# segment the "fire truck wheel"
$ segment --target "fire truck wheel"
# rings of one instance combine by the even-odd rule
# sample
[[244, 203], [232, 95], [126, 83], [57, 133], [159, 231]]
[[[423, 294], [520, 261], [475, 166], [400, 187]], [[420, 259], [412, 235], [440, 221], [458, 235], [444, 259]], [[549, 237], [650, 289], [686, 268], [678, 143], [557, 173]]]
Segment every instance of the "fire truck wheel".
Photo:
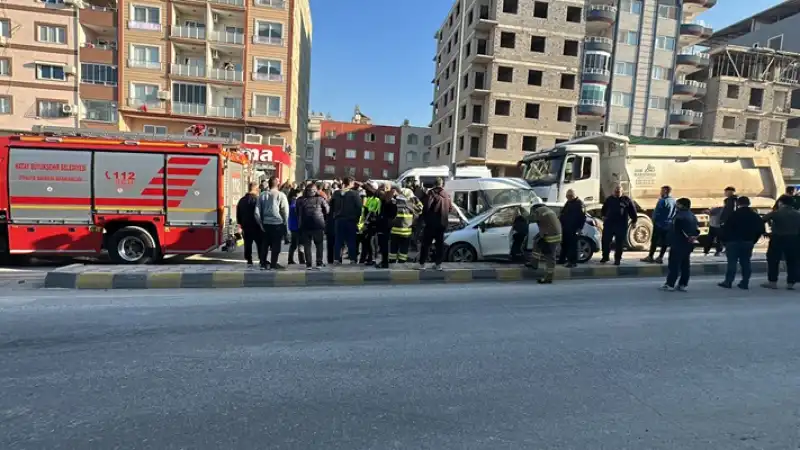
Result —
[[142, 228], [133, 226], [129, 226], [116, 231], [111, 237], [109, 243], [108, 251], [110, 259], [115, 263], [120, 264], [145, 264], [153, 262], [157, 260], [158, 252], [155, 241], [148, 231]]

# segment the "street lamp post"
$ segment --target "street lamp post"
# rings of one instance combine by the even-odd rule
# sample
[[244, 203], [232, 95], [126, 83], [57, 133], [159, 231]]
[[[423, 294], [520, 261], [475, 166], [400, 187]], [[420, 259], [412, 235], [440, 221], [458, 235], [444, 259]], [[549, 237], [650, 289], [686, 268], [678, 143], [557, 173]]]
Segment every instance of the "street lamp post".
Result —
[[462, 84], [462, 63], [465, 35], [466, 17], [467, 13], [466, 8], [466, 0], [459, 0], [461, 5], [458, 47], [457, 62], [457, 68], [455, 80], [456, 86], [453, 116], [454, 120], [453, 132], [451, 140], [450, 167], [451, 174], [454, 178], [456, 174], [456, 163], [457, 141], [459, 125], [459, 117], [460, 99]]

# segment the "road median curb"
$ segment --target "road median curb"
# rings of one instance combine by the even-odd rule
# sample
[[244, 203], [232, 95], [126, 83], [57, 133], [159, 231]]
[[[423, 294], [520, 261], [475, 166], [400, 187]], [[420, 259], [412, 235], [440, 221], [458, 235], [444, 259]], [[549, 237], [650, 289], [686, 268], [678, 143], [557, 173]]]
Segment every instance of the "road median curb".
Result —
[[[45, 288], [90, 289], [147, 289], [277, 287], [424, 284], [487, 282], [510, 282], [536, 279], [541, 272], [519, 267], [430, 270], [413, 270], [313, 271], [240, 271], [226, 270], [198, 272], [165, 270], [129, 273], [108, 271], [76, 270], [63, 271], [58, 269], [47, 273], [44, 284]], [[661, 277], [667, 276], [667, 265], [638, 265], [634, 266], [588, 265], [573, 269], [557, 268], [555, 280]], [[695, 276], [724, 274], [725, 263], [702, 263], [692, 265], [692, 272]], [[753, 261], [753, 273], [766, 273], [766, 261]]]

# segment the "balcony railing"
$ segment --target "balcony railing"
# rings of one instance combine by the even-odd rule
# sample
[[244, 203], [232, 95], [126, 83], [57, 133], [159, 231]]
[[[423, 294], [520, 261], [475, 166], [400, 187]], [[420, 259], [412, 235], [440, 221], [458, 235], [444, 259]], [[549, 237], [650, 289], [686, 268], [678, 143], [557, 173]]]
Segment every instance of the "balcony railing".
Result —
[[701, 89], [705, 89], [708, 85], [704, 82], [702, 82], [694, 80], [678, 79], [676, 82], [677, 84], [682, 85], [689, 86]]
[[261, 110], [256, 108], [252, 108], [249, 114], [253, 117], [266, 117], [279, 118], [283, 117], [283, 111], [267, 110]]
[[210, 0], [211, 3], [216, 3], [226, 5], [236, 6], [243, 7], [244, 5], [244, 0]]
[[140, 108], [144, 107], [154, 109], [164, 109], [164, 102], [160, 100], [154, 99], [128, 98], [127, 104], [129, 107]]
[[243, 72], [240, 70], [235, 70], [220, 68], [211, 68], [209, 71], [209, 78], [222, 81], [243, 82]]
[[206, 105], [204, 104], [178, 102], [172, 101], [172, 112], [175, 114], [180, 114], [193, 115], [206, 116]]
[[242, 33], [223, 31], [211, 31], [209, 34], [209, 40], [214, 42], [218, 42], [228, 44], [234, 44], [243, 45], [245, 40], [244, 34]]
[[108, 42], [104, 43], [92, 42], [85, 42], [81, 44], [81, 48], [90, 48], [108, 50], [116, 50], [117, 48], [116, 42]]
[[700, 50], [694, 47], [695, 46], [692, 46], [681, 49], [679, 53], [680, 55], [684, 55], [697, 56], [703, 58], [709, 58], [709, 55], [706, 50]]
[[174, 37], [196, 39], [202, 40], [206, 39], [206, 30], [204, 27], [184, 26], [171, 26], [171, 36]]
[[210, 106], [208, 109], [208, 115], [211, 116], [225, 118], [242, 118], [242, 111], [241, 107]]
[[283, 75], [281, 74], [255, 72], [251, 75], [253, 76], [253, 80], [260, 81], [283, 82]]
[[128, 67], [131, 68], [147, 69], [154, 70], [159, 70], [163, 67], [161, 62], [153, 61], [138, 60], [134, 59], [128, 59]]
[[285, 0], [254, 0], [255, 5], [280, 9], [285, 9], [286, 5]]
[[608, 76], [610, 75], [610, 71], [606, 69], [589, 67], [584, 67], [582, 71], [583, 73], [587, 74], [591, 74], [604, 75]]
[[596, 36], [589, 36], [584, 39], [585, 42], [588, 43], [613, 44], [613, 40], [609, 38]]
[[578, 104], [580, 105], [587, 106], [606, 107], [606, 103], [607, 104], [605, 100], [591, 99], [580, 99]]
[[703, 116], [703, 112], [696, 111], [684, 109], [673, 109], [671, 112], [672, 115], [677, 115], [698, 118], [702, 118]]
[[161, 31], [162, 27], [160, 23], [155, 23], [145, 22], [133, 20], [128, 20], [128, 29], [134, 29], [150, 31]]
[[590, 130], [576, 130], [573, 136], [575, 138], [581, 138], [585, 137], [601, 135], [603, 133], [602, 131]]
[[206, 67], [198, 65], [174, 64], [174, 62], [171, 66], [171, 74], [180, 76], [204, 78], [206, 75]]
[[285, 40], [281, 37], [267, 36], [253, 35], [253, 44], [262, 44], [282, 46]]

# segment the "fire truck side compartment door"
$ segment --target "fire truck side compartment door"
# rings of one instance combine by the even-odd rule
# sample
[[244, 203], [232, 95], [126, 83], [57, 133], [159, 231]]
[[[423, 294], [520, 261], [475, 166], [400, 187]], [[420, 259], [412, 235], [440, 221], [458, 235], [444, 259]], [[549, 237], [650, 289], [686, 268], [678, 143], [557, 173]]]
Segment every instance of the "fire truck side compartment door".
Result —
[[91, 223], [91, 151], [72, 151], [20, 148], [11, 148], [9, 160], [9, 176], [10, 220], [15, 223]]
[[116, 211], [150, 214], [159, 214], [165, 209], [164, 200], [164, 154], [108, 152], [95, 152], [95, 169], [94, 176], [96, 209], [100, 212]]
[[208, 155], [177, 155], [169, 154], [167, 158], [167, 185], [168, 193], [167, 224], [174, 226], [218, 226], [218, 171], [219, 157]]

